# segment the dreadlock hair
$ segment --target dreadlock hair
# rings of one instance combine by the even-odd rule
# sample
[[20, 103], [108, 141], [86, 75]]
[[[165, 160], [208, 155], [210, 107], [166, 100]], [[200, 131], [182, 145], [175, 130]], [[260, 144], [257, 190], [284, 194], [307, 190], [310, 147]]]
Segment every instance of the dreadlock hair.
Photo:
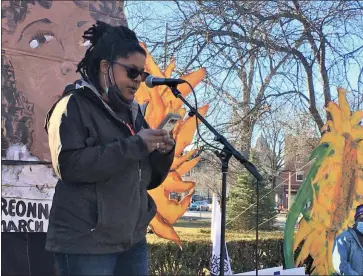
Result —
[[119, 58], [126, 58], [130, 55], [136, 53], [140, 53], [146, 56], [146, 52], [140, 45], [135, 33], [125, 26], [113, 26], [101, 21], [96, 21], [96, 24], [84, 32], [83, 38], [90, 41], [90, 45], [86, 52], [84, 57], [77, 66], [76, 72], [80, 72], [83, 79], [88, 80], [98, 89], [101, 90], [99, 79], [100, 61], [105, 60], [111, 62]]

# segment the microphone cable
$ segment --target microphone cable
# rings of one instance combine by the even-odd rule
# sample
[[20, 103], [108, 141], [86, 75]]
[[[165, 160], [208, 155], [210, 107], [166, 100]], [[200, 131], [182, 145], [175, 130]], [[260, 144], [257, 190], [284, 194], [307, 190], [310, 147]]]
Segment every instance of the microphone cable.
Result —
[[[196, 120], [197, 133], [202, 142], [203, 142], [211, 148], [215, 150], [221, 151], [221, 149], [211, 144], [205, 140], [202, 136], [200, 132], [198, 121], [198, 119], [196, 115], [191, 111], [188, 112], [189, 117], [195, 116]], [[195, 104], [195, 108], [197, 112], [198, 110], [198, 104], [195, 90], [189, 82], [185, 80], [186, 84], [187, 83], [191, 90], [194, 98]], [[204, 151], [204, 148], [203, 149]]]

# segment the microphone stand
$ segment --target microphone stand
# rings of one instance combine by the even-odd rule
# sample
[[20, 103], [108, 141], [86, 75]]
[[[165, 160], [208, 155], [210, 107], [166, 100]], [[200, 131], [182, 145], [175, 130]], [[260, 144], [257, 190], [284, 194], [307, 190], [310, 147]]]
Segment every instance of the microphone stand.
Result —
[[[224, 276], [224, 260], [226, 256], [225, 245], [225, 232], [226, 210], [226, 197], [227, 177], [229, 160], [233, 156], [254, 176], [257, 181], [257, 183], [263, 179], [259, 173], [254, 165], [250, 162], [238, 151], [228, 142], [226, 138], [217, 131], [214, 127], [210, 125], [198, 111], [183, 97], [180, 91], [176, 88], [177, 84], [172, 84], [174, 85], [169, 85], [169, 87], [176, 98], [180, 99], [190, 110], [189, 114], [192, 116], [195, 115], [215, 136], [215, 141], [217, 141], [224, 146], [221, 152], [216, 152], [216, 154], [220, 159], [222, 163], [222, 187], [221, 210], [221, 232], [220, 255], [220, 275]], [[256, 219], [256, 275], [258, 275], [258, 217]], [[257, 209], [256, 216], [258, 216], [258, 202], [257, 203]], [[257, 186], [257, 194], [259, 192]]]

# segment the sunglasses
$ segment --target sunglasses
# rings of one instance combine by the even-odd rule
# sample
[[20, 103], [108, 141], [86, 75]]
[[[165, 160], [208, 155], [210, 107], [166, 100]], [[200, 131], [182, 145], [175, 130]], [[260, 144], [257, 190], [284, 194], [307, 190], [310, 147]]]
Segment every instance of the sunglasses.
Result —
[[127, 75], [127, 77], [131, 79], [136, 79], [140, 74], [141, 78], [141, 81], [144, 82], [149, 75], [149, 73], [148, 73], [143, 70], [139, 70], [135, 68], [119, 63], [115, 61], [112, 61], [112, 63], [119, 65], [125, 68]]

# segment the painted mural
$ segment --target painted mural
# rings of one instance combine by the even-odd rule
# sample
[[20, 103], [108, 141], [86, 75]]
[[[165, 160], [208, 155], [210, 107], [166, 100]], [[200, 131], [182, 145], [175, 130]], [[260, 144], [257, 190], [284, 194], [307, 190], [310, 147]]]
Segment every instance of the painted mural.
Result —
[[[52, 105], [61, 94], [66, 84], [75, 81], [78, 77], [75, 72], [78, 61], [83, 57], [87, 44], [82, 38], [83, 32], [97, 20], [101, 20], [113, 25], [127, 24], [123, 11], [123, 1], [78, 1], [13, 0], [9, 1], [1, 1], [2, 21], [2, 47], [1, 58], [2, 62], [1, 133], [2, 137], [1, 150], [2, 160], [7, 160], [7, 165], [2, 164], [2, 232], [30, 232], [37, 231], [42, 232], [47, 230], [48, 212], [50, 208], [55, 186], [57, 181], [50, 166], [45, 164], [50, 161], [47, 137], [44, 128], [45, 114]], [[29, 166], [17, 161], [29, 161]]]
[[93, 24], [95, 20], [101, 20], [111, 24], [127, 24], [123, 12], [123, 1], [30, 1], [2, 1], [2, 86], [3, 90], [2, 103], [2, 158], [6, 157], [6, 152], [12, 145], [17, 144], [25, 145], [32, 155], [44, 161], [50, 161], [47, 138], [44, 128], [44, 118], [47, 111], [62, 92], [66, 84], [77, 79], [75, 67], [84, 54], [87, 45], [82, 37], [83, 32]]
[[[363, 203], [363, 127], [360, 123], [363, 118], [363, 111], [352, 112], [346, 98], [346, 91], [341, 88], [337, 90], [339, 103], [330, 102], [327, 107], [332, 119], [327, 121], [322, 130], [324, 133], [318, 146], [313, 152], [310, 158], [315, 160], [295, 199], [287, 218], [284, 240], [284, 255], [286, 268], [291, 268], [301, 265], [308, 260], [311, 264], [312, 275], [331, 275], [335, 272], [332, 263], [333, 244], [336, 236], [354, 224], [354, 215], [356, 207]], [[303, 216], [295, 234], [294, 227], [301, 212]]]
[[[143, 83], [136, 94], [136, 100], [141, 104], [147, 104], [145, 117], [147, 121], [152, 128], [156, 128], [168, 113], [177, 113], [182, 116], [173, 131], [173, 135], [176, 142], [176, 147], [174, 161], [171, 168], [171, 171], [164, 182], [158, 188], [148, 191], [157, 204], [157, 214], [151, 222], [150, 226], [155, 234], [162, 238], [171, 240], [181, 246], [181, 242], [179, 237], [172, 226], [185, 212], [189, 206], [191, 197], [194, 192], [195, 183], [190, 181], [183, 181], [181, 177], [199, 163], [200, 157], [194, 158], [198, 149], [193, 150], [188, 152], [184, 152], [185, 147], [191, 144], [194, 135], [196, 131], [196, 121], [195, 117], [188, 117], [184, 120], [186, 113], [186, 109], [182, 107], [182, 102], [173, 95], [168, 87], [164, 86], [157, 86], [151, 90]], [[148, 54], [146, 61], [146, 71], [155, 76], [166, 78], [170, 78], [172, 73], [176, 66], [176, 61], [172, 60], [163, 72], [154, 61], [152, 57]], [[202, 80], [206, 72], [204, 67], [179, 78], [186, 80], [194, 87]], [[182, 84], [177, 87], [185, 98], [191, 92], [191, 88], [186, 84]], [[171, 192], [184, 193], [188, 194], [179, 202], [169, 197]], [[204, 105], [197, 110], [204, 116], [208, 109], [208, 105]]]
[[[77, 63], [81, 60], [88, 45], [82, 38], [82, 33], [98, 19], [113, 25], [127, 25], [123, 10], [123, 1], [2, 1], [2, 29], [3, 33], [2, 66], [2, 159], [15, 162], [19, 160], [39, 163], [31, 165], [19, 164], [2, 166], [2, 232], [47, 232], [49, 212], [56, 182], [57, 182], [50, 165], [40, 164], [39, 161], [50, 161], [47, 136], [44, 130], [44, 119], [48, 110], [61, 94], [66, 84], [73, 82], [80, 77], [75, 72]], [[184, 119], [186, 112], [182, 107], [182, 102], [174, 97], [167, 87], [159, 86], [151, 89], [142, 84], [136, 96], [140, 104], [148, 104], [146, 111], [146, 119], [151, 127], [156, 127], [169, 111], [181, 114], [182, 118], [174, 130], [176, 145], [175, 159], [168, 177], [160, 187], [149, 192], [156, 202], [158, 211], [150, 226], [158, 236], [182, 244], [172, 225], [175, 221], [184, 214], [190, 203], [190, 198], [194, 191], [195, 182], [184, 182], [181, 177], [198, 163], [199, 158], [193, 158], [197, 150], [184, 152], [185, 147], [191, 143], [196, 130], [195, 117]], [[146, 71], [157, 77], [170, 77], [176, 66], [176, 61], [172, 60], [165, 70], [161, 70], [148, 53]], [[205, 70], [201, 69], [181, 77], [189, 81], [194, 88], [205, 76]], [[171, 192], [188, 193], [185, 198], [179, 202], [168, 198]], [[183, 95], [187, 96], [191, 91], [190, 87], [184, 84], [179, 87]], [[200, 108], [201, 114], [205, 114], [209, 106], [204, 106]]]

